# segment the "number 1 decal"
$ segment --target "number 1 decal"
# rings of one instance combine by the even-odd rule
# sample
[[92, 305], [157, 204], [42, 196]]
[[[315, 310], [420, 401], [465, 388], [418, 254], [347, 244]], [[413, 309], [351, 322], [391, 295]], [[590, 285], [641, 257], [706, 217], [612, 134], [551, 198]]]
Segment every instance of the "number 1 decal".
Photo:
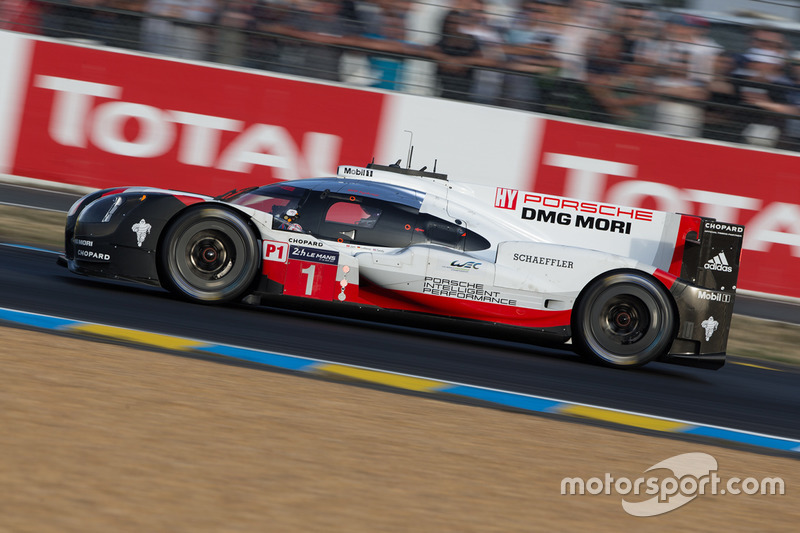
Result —
[[314, 281], [314, 277], [316, 265], [312, 264], [306, 268], [301, 270], [301, 273], [307, 275], [307, 280], [306, 284], [305, 295], [309, 296], [312, 295], [313, 285]]
[[[313, 247], [306, 247], [290, 245], [284, 250], [279, 250], [277, 246], [273, 249], [268, 249], [269, 260], [279, 261], [283, 258], [287, 258], [286, 270], [283, 279], [283, 294], [331, 301], [341, 292], [337, 278], [339, 252]], [[272, 242], [265, 241], [265, 247]]]

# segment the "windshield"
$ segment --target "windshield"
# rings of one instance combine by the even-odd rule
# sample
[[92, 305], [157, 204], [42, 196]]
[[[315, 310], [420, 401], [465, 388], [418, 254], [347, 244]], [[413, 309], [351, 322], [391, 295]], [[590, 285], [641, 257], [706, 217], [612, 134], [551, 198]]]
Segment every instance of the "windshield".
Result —
[[[285, 222], [290, 218], [286, 213], [291, 213], [291, 217], [297, 218], [298, 207], [308, 190], [303, 188], [280, 184], [273, 184], [240, 195], [232, 199], [230, 203], [252, 208], [273, 215], [273, 229], [289, 229]], [[297, 224], [293, 224], [292, 231], [299, 231]]]

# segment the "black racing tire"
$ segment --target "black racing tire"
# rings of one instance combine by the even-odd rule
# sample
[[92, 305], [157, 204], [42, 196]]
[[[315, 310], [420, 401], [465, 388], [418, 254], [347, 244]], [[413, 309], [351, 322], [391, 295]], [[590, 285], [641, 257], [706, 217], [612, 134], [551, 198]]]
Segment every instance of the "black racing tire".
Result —
[[574, 347], [581, 356], [591, 361], [608, 366], [633, 368], [641, 366], [662, 356], [668, 351], [674, 339], [676, 330], [676, 315], [671, 296], [659, 281], [644, 273], [636, 271], [616, 271], [592, 281], [582, 293], [574, 309], [572, 323]]
[[182, 297], [192, 301], [208, 303], [224, 303], [244, 296], [253, 284], [258, 272], [259, 247], [258, 240], [252, 228], [237, 214], [224, 208], [206, 206], [190, 209], [178, 216], [165, 232], [159, 251], [159, 263], [163, 286]]

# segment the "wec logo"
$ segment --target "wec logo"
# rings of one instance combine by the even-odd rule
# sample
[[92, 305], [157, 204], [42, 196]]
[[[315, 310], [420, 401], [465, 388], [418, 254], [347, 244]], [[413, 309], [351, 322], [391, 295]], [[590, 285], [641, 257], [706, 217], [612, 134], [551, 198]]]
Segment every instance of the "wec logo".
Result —
[[449, 266], [459, 269], [478, 269], [481, 264], [480, 262], [470, 261], [462, 262], [456, 261], [452, 261]]

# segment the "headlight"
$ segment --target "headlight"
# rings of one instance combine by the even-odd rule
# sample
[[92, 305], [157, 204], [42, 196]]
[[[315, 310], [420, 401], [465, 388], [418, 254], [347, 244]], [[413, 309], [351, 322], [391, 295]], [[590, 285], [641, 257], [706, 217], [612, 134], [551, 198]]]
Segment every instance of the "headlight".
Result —
[[126, 199], [122, 194], [116, 194], [102, 197], [90, 203], [79, 215], [79, 222], [84, 223], [107, 223], [111, 221], [114, 214], [118, 212], [121, 206], [125, 203]]

